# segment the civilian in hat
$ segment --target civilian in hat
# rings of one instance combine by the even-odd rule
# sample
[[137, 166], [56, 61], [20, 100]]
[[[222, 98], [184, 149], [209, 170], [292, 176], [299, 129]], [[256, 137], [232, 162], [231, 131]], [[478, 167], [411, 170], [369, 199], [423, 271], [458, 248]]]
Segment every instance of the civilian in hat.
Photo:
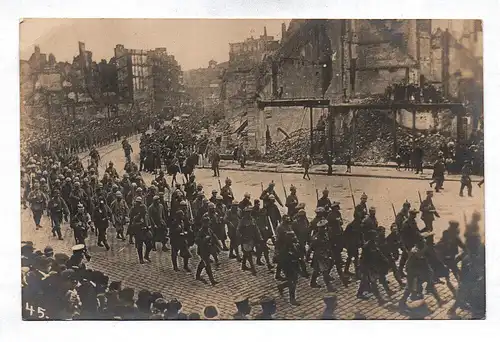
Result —
[[323, 312], [319, 319], [328, 320], [335, 320], [337, 319], [335, 311], [337, 307], [337, 296], [335, 295], [327, 295], [323, 297], [323, 301], [325, 305], [324, 311]]
[[286, 208], [287, 206], [287, 213], [291, 218], [295, 215], [297, 211], [296, 207], [298, 206], [298, 199], [296, 191], [297, 191], [296, 187], [292, 184], [290, 188], [290, 193], [287, 197], [285, 203]]
[[251, 312], [251, 308], [248, 297], [243, 298], [243, 297], [236, 299], [235, 303], [237, 310], [237, 312], [233, 315], [233, 319], [238, 320], [244, 320], [248, 319], [247, 317], [250, 313]]
[[273, 316], [276, 312], [276, 302], [273, 298], [266, 296], [266, 297], [261, 298], [260, 303], [262, 310], [259, 314], [256, 315], [255, 319], [262, 320], [272, 320]]
[[218, 320], [219, 318], [219, 314], [218, 310], [216, 306], [211, 305], [204, 308], [203, 315], [205, 320]]

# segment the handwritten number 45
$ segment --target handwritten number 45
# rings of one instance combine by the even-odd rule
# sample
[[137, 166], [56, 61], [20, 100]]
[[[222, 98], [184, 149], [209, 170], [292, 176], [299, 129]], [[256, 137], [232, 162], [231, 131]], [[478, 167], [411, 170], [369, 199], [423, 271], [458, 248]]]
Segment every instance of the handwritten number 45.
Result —
[[46, 310], [40, 307], [37, 307], [37, 309], [35, 312], [35, 308], [31, 305], [27, 303], [26, 304], [25, 310], [29, 312], [31, 317], [35, 315], [33, 314], [37, 314], [37, 317], [41, 319], [43, 318], [48, 319], [49, 317], [45, 315], [45, 312]]

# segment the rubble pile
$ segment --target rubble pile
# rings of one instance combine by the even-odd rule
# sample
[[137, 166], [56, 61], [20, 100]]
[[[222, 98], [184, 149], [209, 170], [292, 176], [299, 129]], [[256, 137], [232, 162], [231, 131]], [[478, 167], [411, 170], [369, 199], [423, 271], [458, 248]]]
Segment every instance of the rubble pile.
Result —
[[273, 162], [289, 164], [296, 163], [300, 163], [303, 158], [309, 151], [309, 129], [302, 128], [289, 134], [290, 137], [277, 142], [273, 142], [267, 152], [263, 157], [263, 160], [267, 162]]

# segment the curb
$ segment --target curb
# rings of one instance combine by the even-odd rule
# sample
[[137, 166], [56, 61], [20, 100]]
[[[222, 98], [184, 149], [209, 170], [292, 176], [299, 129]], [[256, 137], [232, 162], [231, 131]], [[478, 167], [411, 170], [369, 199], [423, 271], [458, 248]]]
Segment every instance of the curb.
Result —
[[[391, 179], [419, 180], [431, 181], [433, 179], [428, 176], [417, 178], [418, 177], [404, 176], [383, 175], [363, 174], [359, 174], [353, 173], [349, 174], [337, 172], [333, 172], [331, 176], [348, 177], [368, 178]], [[293, 170], [261, 169], [244, 169], [233, 167], [228, 167], [224, 166], [219, 168], [222, 170], [239, 171], [246, 172], [244, 171], [258, 172], [279, 173], [298, 174], [302, 174], [302, 171]], [[317, 175], [328, 176], [327, 172], [313, 171], [308, 173], [311, 175]], [[452, 179], [445, 179], [445, 181], [450, 182], [460, 182], [460, 179], [450, 178]], [[211, 169], [211, 167], [205, 166], [198, 166], [198, 168], [203, 169]]]

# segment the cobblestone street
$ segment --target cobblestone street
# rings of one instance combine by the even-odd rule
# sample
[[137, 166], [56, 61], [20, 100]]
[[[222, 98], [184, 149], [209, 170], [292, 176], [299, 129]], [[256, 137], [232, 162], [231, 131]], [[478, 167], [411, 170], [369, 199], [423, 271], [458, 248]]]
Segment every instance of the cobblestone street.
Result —
[[[176, 297], [182, 302], [184, 313], [201, 312], [206, 305], [215, 304], [220, 308], [221, 318], [230, 318], [235, 310], [233, 302], [236, 296], [248, 296], [252, 302], [257, 302], [261, 296], [268, 295], [277, 298], [277, 318], [288, 319], [313, 319], [319, 317], [323, 308], [322, 296], [327, 293], [325, 288], [317, 289], [310, 288], [308, 279], [300, 278], [297, 293], [301, 306], [296, 307], [289, 305], [287, 296], [280, 298], [273, 275], [264, 267], [258, 267], [256, 276], [240, 270], [240, 264], [228, 258], [226, 251], [221, 254], [221, 266], [213, 272], [220, 283], [213, 287], [194, 280], [194, 270], [199, 259], [196, 255], [190, 262], [193, 273], [173, 271], [169, 252], [152, 252], [152, 263], [140, 265], [134, 247], [115, 238], [114, 229], [108, 229], [108, 237], [111, 247], [110, 252], [96, 245], [96, 236], [91, 236], [88, 243], [92, 257], [90, 267], [104, 272], [110, 276], [110, 280], [122, 280], [124, 286], [132, 286], [138, 291], [144, 288], [163, 293], [166, 298]], [[356, 202], [364, 191], [368, 196], [368, 204], [376, 207], [379, 224], [389, 227], [394, 218], [391, 202], [398, 212], [406, 198], [415, 207], [419, 206], [418, 190], [424, 198], [429, 185], [427, 180], [411, 179], [401, 179], [313, 175], [310, 181], [302, 180], [301, 174], [283, 173], [283, 180], [288, 194], [290, 185], [296, 185], [299, 202], [305, 202], [308, 217], [312, 218], [316, 202], [316, 188], [320, 193], [326, 186], [330, 191], [330, 198], [340, 202], [342, 214], [346, 223], [352, 219], [353, 205], [349, 189], [350, 179]], [[436, 285], [446, 305], [438, 308], [434, 299], [428, 294], [425, 299], [426, 304], [410, 310], [411, 315], [398, 312], [397, 303], [402, 294], [391, 273], [389, 279], [391, 288], [395, 293], [384, 306], [379, 306], [375, 298], [368, 300], [356, 299], [357, 282], [351, 282], [348, 288], [344, 288], [336, 276], [334, 282], [338, 299], [338, 317], [342, 319], [351, 318], [354, 313], [360, 312], [370, 319], [405, 319], [412, 318], [443, 319], [448, 318], [446, 312], [453, 302], [452, 294], [445, 285]], [[469, 218], [475, 209], [483, 213], [484, 203], [483, 190], [474, 185], [474, 197], [458, 197], [460, 182], [446, 182], [444, 191], [434, 195], [434, 203], [441, 216], [434, 224], [437, 240], [450, 219], [458, 220], [463, 230], [464, 216]], [[232, 186], [236, 199], [241, 199], [246, 191], [255, 199], [261, 194], [261, 182], [265, 188], [274, 179], [279, 197], [284, 200], [280, 174], [268, 172], [221, 170], [221, 184], [227, 176], [233, 180]], [[68, 224], [63, 225], [64, 240], [60, 241], [50, 235], [50, 221], [45, 216], [42, 222], [43, 229], [36, 231], [29, 210], [23, 210], [21, 215], [22, 231], [22, 240], [34, 242], [38, 249], [50, 244], [55, 251], [70, 254], [74, 239]], [[124, 156], [119, 142], [100, 149], [102, 160], [100, 173], [112, 159], [119, 174], [123, 173]], [[209, 169], [196, 169], [196, 181], [204, 185], [205, 194], [220, 187]], [[131, 139], [134, 151], [134, 158], [138, 158], [139, 147], [136, 139]], [[150, 184], [153, 176], [148, 174], [143, 174], [146, 184]], [[253, 307], [252, 315], [258, 314], [260, 306]], [[464, 312], [458, 311], [459, 317], [468, 317]]]

